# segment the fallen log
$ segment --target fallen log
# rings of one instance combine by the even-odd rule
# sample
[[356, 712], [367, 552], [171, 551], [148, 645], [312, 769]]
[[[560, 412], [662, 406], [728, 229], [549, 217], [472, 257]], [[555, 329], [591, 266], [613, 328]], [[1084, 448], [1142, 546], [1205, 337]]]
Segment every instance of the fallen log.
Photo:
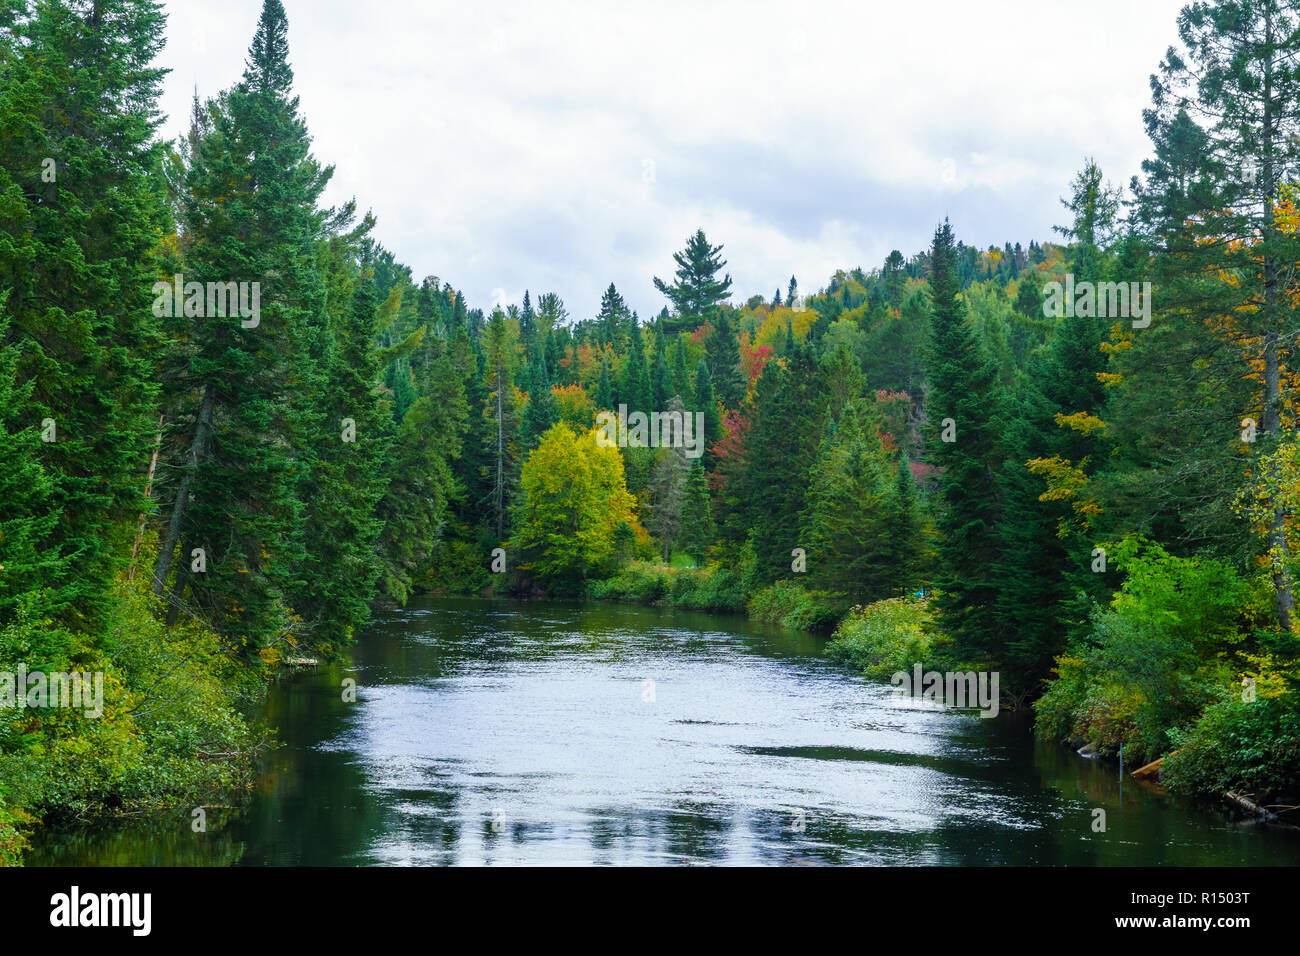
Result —
[[1130, 776], [1139, 779], [1144, 779], [1150, 777], [1159, 777], [1159, 772], [1164, 762], [1165, 758], [1161, 757], [1131, 772]]
[[1268, 820], [1276, 819], [1276, 815], [1268, 810], [1256, 804], [1247, 798], [1230, 791], [1225, 793], [1225, 798], [1239, 807], [1252, 815]]

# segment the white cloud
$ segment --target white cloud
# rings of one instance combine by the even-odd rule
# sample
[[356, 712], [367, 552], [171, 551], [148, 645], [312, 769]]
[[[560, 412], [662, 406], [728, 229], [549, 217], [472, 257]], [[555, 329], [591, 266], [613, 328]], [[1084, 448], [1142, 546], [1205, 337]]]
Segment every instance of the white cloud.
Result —
[[[1125, 185], [1148, 150], [1139, 115], [1148, 101], [1147, 78], [1173, 40], [1180, 0], [1057, 2], [863, 4], [674, 0], [629, 4], [565, 2], [451, 4], [403, 0], [361, 5], [350, 0], [286, 0], [296, 84], [320, 160], [338, 166], [328, 202], [354, 196], [379, 216], [378, 238], [419, 276], [435, 274], [465, 291], [474, 305], [488, 305], [496, 288], [517, 300], [525, 289], [560, 292], [575, 317], [591, 315], [610, 280], [645, 318], [664, 305], [651, 280], [672, 272], [672, 254], [698, 226], [724, 245], [737, 299], [771, 293], [794, 273], [805, 290], [821, 286], [836, 268], [875, 267], [893, 247], [909, 254], [925, 247], [937, 221], [950, 215], [960, 239], [976, 245], [1047, 238], [1063, 213], [1057, 200], [1086, 155], [1095, 156], [1111, 179]], [[238, 79], [261, 0], [187, 0], [169, 4], [167, 113], [171, 133], [185, 125], [193, 85], [209, 96]], [[644, 182], [645, 160], [654, 163], [654, 183]]]

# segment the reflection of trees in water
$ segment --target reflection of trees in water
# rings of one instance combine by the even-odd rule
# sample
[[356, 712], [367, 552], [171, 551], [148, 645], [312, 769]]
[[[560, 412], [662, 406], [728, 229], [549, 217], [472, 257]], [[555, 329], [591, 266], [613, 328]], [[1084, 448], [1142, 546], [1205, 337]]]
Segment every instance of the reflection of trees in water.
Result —
[[24, 860], [28, 866], [230, 866], [240, 862], [245, 846], [227, 826], [237, 818], [237, 810], [207, 809], [207, 832], [193, 832], [191, 811], [164, 811], [145, 819], [106, 820], [75, 828], [39, 831], [32, 850]]

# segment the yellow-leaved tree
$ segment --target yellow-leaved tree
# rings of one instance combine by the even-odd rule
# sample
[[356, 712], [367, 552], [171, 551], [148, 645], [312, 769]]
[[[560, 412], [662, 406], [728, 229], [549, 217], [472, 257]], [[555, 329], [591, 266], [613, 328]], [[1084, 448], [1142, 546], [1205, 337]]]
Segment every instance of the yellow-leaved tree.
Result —
[[622, 458], [617, 448], [598, 445], [596, 428], [578, 434], [564, 421], [549, 428], [523, 464], [513, 546], [518, 556], [518, 566], [552, 587], [566, 588], [582, 582], [597, 564], [611, 553], [619, 527], [625, 525], [634, 532], [639, 531], [633, 495], [627, 490]]

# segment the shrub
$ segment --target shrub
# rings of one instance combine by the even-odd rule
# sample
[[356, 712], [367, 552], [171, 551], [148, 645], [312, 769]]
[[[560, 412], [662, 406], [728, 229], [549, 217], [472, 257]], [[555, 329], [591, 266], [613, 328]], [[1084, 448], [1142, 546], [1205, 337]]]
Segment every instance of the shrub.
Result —
[[1176, 752], [1169, 755], [1163, 767], [1163, 781], [1173, 792], [1200, 798], [1214, 798], [1231, 789], [1248, 795], [1259, 804], [1285, 804], [1293, 807], [1300, 801], [1300, 698], [1293, 689], [1283, 690], [1271, 696], [1264, 687], [1255, 701], [1243, 702], [1241, 693], [1228, 693], [1223, 700], [1210, 706], [1188, 732], [1175, 735]]
[[836, 629], [833, 641], [825, 648], [828, 655], [868, 676], [879, 679], [888, 679], [898, 671], [910, 672], [917, 662], [927, 667], [934, 655], [933, 614], [928, 599], [892, 598], [852, 609]]
[[653, 604], [665, 600], [672, 592], [674, 572], [670, 569], [650, 562], [634, 561], [619, 569], [613, 577], [600, 581], [589, 582], [589, 595], [597, 599], [621, 601], [634, 603]]
[[751, 618], [795, 630], [814, 632], [830, 632], [844, 612], [842, 605], [834, 598], [824, 592], [808, 590], [797, 584], [786, 581], [780, 581], [756, 593], [749, 602], [748, 609]]

